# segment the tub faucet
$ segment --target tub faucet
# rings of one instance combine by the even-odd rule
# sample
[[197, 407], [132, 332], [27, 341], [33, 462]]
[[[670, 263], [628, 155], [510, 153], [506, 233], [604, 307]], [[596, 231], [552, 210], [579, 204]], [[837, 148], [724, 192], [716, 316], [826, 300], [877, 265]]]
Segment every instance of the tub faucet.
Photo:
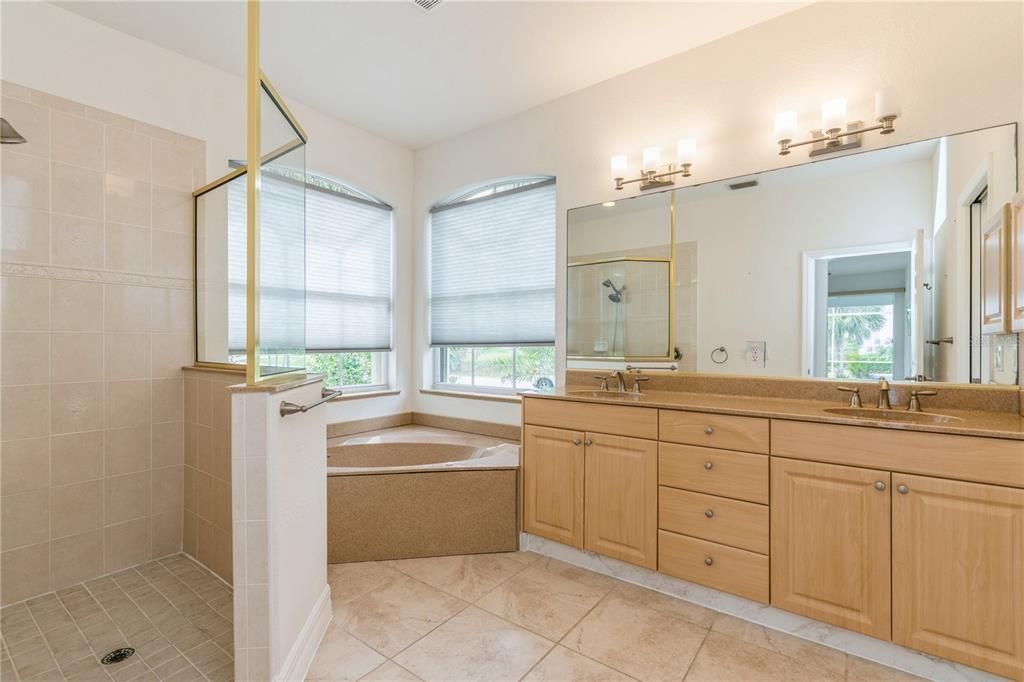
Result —
[[889, 383], [885, 377], [881, 377], [879, 383], [878, 409], [891, 409], [890, 397], [889, 393], [890, 387]]

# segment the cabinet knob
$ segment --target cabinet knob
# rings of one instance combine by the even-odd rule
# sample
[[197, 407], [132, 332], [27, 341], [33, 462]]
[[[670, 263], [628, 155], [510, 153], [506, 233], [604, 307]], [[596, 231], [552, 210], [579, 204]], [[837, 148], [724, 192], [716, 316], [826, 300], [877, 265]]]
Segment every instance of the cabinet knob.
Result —
[[713, 510], [709, 508], [704, 511], [704, 515], [709, 519], [714, 517], [714, 512]]
[[588, 438], [584, 440], [584, 445], [589, 446], [593, 444], [593, 440]]
[[714, 429], [712, 426], [708, 425], [709, 426], [705, 426], [703, 430], [705, 434], [710, 435], [714, 433]]
[[882, 481], [877, 481], [874, 485], [875, 489], [879, 491], [884, 491], [886, 488], [886, 484]]
[[906, 494], [910, 491], [908, 486], [904, 484], [901, 484], [897, 486], [897, 491], [901, 494]]
[[577, 446], [578, 446], [581, 444], [581, 440], [577, 438], [573, 440], [573, 444]]
[[712, 566], [714, 562], [713, 558], [709, 557], [705, 557], [704, 561], [705, 565], [710, 566]]
[[704, 468], [707, 470], [711, 470], [713, 467], [713, 463], [710, 461], [706, 461], [704, 464]]

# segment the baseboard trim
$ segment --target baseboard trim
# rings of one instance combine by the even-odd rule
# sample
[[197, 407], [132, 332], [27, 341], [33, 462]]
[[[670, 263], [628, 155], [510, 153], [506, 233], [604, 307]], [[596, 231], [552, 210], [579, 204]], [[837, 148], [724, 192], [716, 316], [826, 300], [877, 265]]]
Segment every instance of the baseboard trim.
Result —
[[280, 674], [274, 679], [281, 682], [300, 682], [305, 679], [309, 669], [333, 616], [330, 586], [325, 584], [324, 589], [311, 612], [283, 665]]
[[912, 650], [891, 642], [879, 640], [743, 598], [698, 585], [641, 567], [525, 533], [521, 533], [520, 549], [527, 550], [671, 596], [774, 630], [779, 631], [931, 680], [956, 680], [960, 682], [989, 682], [998, 678], [990, 674], [965, 665]]

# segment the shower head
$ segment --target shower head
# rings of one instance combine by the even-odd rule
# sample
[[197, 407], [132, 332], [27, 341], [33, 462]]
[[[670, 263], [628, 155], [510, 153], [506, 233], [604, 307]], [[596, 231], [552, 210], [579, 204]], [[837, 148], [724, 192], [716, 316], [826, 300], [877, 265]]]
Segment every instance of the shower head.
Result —
[[0, 118], [0, 143], [5, 144], [19, 144], [27, 142], [27, 141], [5, 118]]
[[615, 303], [622, 303], [622, 295], [626, 287], [624, 283], [621, 288], [617, 288], [610, 279], [605, 279], [602, 283], [603, 287], [612, 289], [613, 293], [608, 295], [609, 300]]

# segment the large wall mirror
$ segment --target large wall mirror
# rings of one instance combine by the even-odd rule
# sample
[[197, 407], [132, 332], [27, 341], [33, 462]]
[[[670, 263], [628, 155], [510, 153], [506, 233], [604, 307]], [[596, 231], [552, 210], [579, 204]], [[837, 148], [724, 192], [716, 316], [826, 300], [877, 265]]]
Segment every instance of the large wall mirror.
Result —
[[[567, 353], [571, 367], [592, 366], [613, 360], [676, 356], [680, 371], [844, 379], [888, 379], [997, 384], [1017, 384], [1018, 335], [991, 332], [984, 326], [987, 283], [983, 276], [987, 232], [1003, 218], [1003, 208], [1017, 191], [1016, 124], [1012, 124], [825, 160], [571, 211], [568, 217], [569, 270], [568, 275]], [[613, 260], [625, 256], [671, 259], [661, 270], [641, 268], [641, 260]]]

